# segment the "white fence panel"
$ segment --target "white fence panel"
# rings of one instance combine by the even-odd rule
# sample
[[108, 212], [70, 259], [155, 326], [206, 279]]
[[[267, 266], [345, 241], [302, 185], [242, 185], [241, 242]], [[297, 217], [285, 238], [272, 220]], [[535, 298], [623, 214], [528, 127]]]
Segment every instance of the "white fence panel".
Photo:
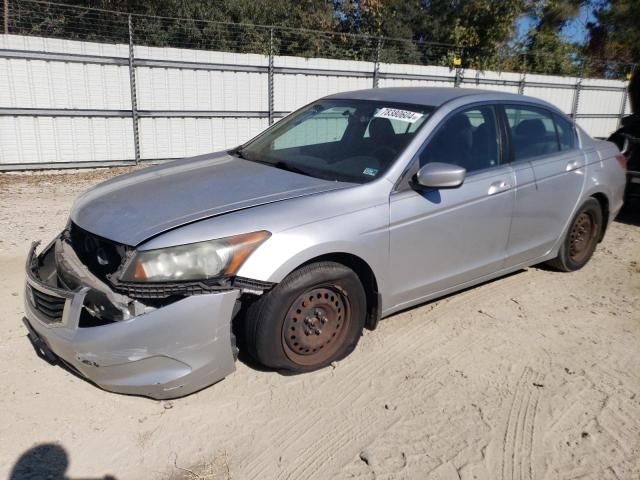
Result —
[[166, 69], [138, 67], [136, 73], [138, 104], [138, 110], [197, 111], [263, 111], [268, 108], [267, 87], [267, 75], [262, 73], [244, 72], [228, 72], [170, 68]]
[[[135, 46], [137, 98], [140, 158], [149, 160], [183, 157], [231, 147], [242, 143], [267, 127], [269, 112], [277, 120], [280, 114], [294, 110], [320, 97], [343, 91], [372, 88], [375, 65], [371, 62], [280, 56], [273, 56], [272, 93], [269, 87], [269, 57], [264, 55]], [[121, 162], [134, 160], [135, 154], [129, 73], [129, 46], [0, 34], [0, 168], [92, 162]], [[577, 122], [593, 136], [607, 136], [617, 127], [623, 106], [625, 81], [584, 79], [577, 107]], [[454, 86], [457, 70], [446, 67], [380, 63], [378, 86]], [[526, 74], [523, 94], [545, 99], [567, 113], [573, 112], [578, 78]], [[460, 86], [517, 93], [521, 87], [522, 74], [468, 69], [460, 72]], [[628, 99], [623, 112], [630, 113]]]
[[[0, 58], [0, 108], [81, 110], [131, 110], [131, 104], [128, 67], [124, 65], [109, 65], [14, 58]], [[133, 159], [133, 143], [132, 122], [130, 118], [84, 117], [79, 116], [73, 117], [40, 115], [36, 116], [0, 116], [0, 164], [35, 164], [125, 161]], [[0, 49], [29, 52], [58, 53], [122, 58], [122, 62], [126, 61], [128, 54], [128, 46], [11, 35], [0, 35]]]
[[[593, 79], [585, 79], [581, 82], [580, 99], [577, 110], [578, 122], [591, 136], [606, 137], [617, 128], [620, 114], [623, 109], [623, 101], [625, 96], [623, 90], [627, 83], [615, 80]], [[604, 115], [600, 118], [580, 118], [580, 115]], [[593, 89], [599, 87], [603, 89]], [[618, 90], [609, 90], [613, 88]], [[626, 101], [624, 107], [626, 110]]]
[[128, 67], [121, 66], [55, 62], [38, 60], [0, 59], [0, 107], [27, 108], [105, 109], [122, 110], [130, 109], [130, 93]]
[[[480, 71], [472, 69], [468, 69], [464, 71], [463, 80], [461, 87], [468, 88], [474, 88], [518, 94], [519, 86], [511, 83], [520, 81], [522, 77], [520, 74], [509, 72]], [[500, 82], [510, 82], [507, 84], [500, 84]]]
[[594, 137], [599, 137], [606, 138], [617, 129], [618, 122], [618, 118], [582, 118], [577, 122], [588, 134]]
[[454, 85], [455, 71], [446, 67], [397, 64], [392, 64], [380, 63], [380, 73], [387, 74], [392, 77], [394, 75], [418, 75], [434, 77], [439, 77], [442, 79], [416, 79], [388, 78], [382, 77], [379, 82], [379, 87], [414, 87], [427, 86], [450, 87]]
[[[581, 90], [579, 107], [577, 113], [594, 114], [618, 114], [621, 110], [623, 97], [623, 93], [622, 89], [625, 87], [625, 83], [621, 81], [596, 79], [584, 79], [581, 83], [582, 87], [586, 87]], [[587, 87], [603, 87], [603, 90], [593, 90]], [[607, 90], [611, 88], [617, 88], [617, 91]]]
[[331, 75], [331, 71], [362, 72], [372, 75], [374, 67], [373, 63], [366, 62], [326, 59], [307, 59], [298, 57], [280, 56], [274, 56], [274, 67], [294, 68], [314, 71], [296, 74], [284, 74], [278, 73], [274, 75], [274, 110], [287, 112], [295, 110], [323, 96], [344, 91], [372, 88], [372, 77], [355, 77]]
[[186, 67], [176, 68], [136, 67], [136, 74], [138, 110], [228, 111], [263, 111], [268, 109], [268, 81], [266, 72], [240, 72], [232, 70], [234, 65], [267, 67], [269, 57], [260, 55], [190, 50], [171, 48], [135, 47], [135, 59], [146, 60], [168, 60], [201, 64], [216, 64], [230, 67], [228, 71], [195, 69]]
[[[43, 61], [14, 58], [0, 58], [0, 107], [27, 108], [109, 109], [130, 109], [130, 94], [128, 66], [106, 65]], [[34, 37], [22, 37], [14, 35], [0, 35], [0, 49], [57, 53], [86, 54], [128, 58], [128, 47], [121, 45], [109, 45], [54, 39], [45, 39]]]
[[0, 116], [0, 164], [35, 164], [81, 162], [102, 162], [132, 160], [134, 148], [131, 119], [127, 118], [50, 117], [46, 116], [37, 117], [28, 116]]
[[175, 158], [197, 155], [240, 145], [257, 134], [268, 126], [268, 120], [264, 118], [141, 118], [140, 123], [140, 134], [141, 158], [145, 160]]
[[[544, 100], [554, 105], [565, 113], [570, 114], [572, 110], [574, 95], [573, 87], [577, 84], [578, 78], [570, 77], [561, 77], [545, 75], [527, 74], [526, 78], [526, 82], [535, 83], [546, 83], [560, 85], [556, 88], [549, 86], [535, 86], [525, 85], [523, 94]], [[566, 87], [571, 85], [571, 89]]]

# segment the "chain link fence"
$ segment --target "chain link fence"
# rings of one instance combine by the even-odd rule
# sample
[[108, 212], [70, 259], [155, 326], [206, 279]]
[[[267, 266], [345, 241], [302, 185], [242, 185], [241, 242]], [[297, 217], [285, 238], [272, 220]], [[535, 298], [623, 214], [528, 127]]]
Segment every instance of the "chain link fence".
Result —
[[[497, 52], [484, 52], [478, 48], [431, 42], [427, 39], [421, 41], [286, 27], [220, 22], [194, 19], [143, 15], [36, 0], [4, 0], [3, 19], [4, 33], [107, 43], [128, 43], [130, 32], [136, 45], [222, 51], [230, 52], [280, 55], [420, 65], [458, 66], [456, 59], [460, 61], [463, 68], [487, 69], [523, 73], [554, 74], [554, 64], [535, 61], [536, 57], [544, 57], [546, 54], [535, 55], [511, 46], [502, 47]], [[595, 71], [609, 78], [625, 79], [636, 69], [636, 65], [623, 63], [610, 59], [581, 57], [570, 61], [563, 74], [574, 76], [593, 76]]]
[[223, 51], [241, 53], [268, 54], [364, 61], [380, 61], [432, 65], [445, 65], [452, 57], [461, 55], [463, 49], [450, 45], [336, 32], [247, 24], [241, 24], [182, 18], [140, 15], [34, 0], [7, 0], [4, 19], [5, 33], [108, 43], [128, 43], [130, 16], [135, 45]]

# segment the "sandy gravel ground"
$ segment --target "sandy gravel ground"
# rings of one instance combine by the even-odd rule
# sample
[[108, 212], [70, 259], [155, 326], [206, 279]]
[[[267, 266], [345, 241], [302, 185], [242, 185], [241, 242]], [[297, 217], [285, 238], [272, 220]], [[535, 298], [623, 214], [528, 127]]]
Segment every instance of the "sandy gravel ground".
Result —
[[445, 480], [640, 479], [640, 218], [614, 223], [591, 262], [580, 272], [565, 274], [532, 268], [383, 320], [376, 332], [366, 332], [355, 353], [332, 368], [301, 376], [285, 376], [239, 363], [237, 373], [216, 385], [184, 399], [162, 402], [107, 393], [36, 357], [21, 325], [24, 257], [31, 239], [50, 239], [64, 224], [75, 194], [116, 172], [104, 170], [78, 173], [0, 176], [0, 478], [48, 478], [61, 476], [130, 479], [164, 478], [249, 479], [440, 479]]

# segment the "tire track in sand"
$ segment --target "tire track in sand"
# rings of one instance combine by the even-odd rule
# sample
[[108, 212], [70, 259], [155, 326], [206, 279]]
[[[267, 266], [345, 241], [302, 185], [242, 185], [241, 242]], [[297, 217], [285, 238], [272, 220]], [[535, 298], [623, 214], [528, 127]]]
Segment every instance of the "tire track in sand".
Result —
[[[315, 441], [305, 447], [304, 454], [300, 457], [309, 459], [300, 463], [295, 467], [284, 478], [291, 480], [302, 478], [324, 478], [334, 472], [330, 469], [322, 470], [328, 460], [332, 460], [336, 468], [343, 466], [367, 445], [400, 423], [404, 417], [397, 414], [391, 414], [383, 409], [382, 405], [376, 405], [377, 409], [364, 408], [372, 400], [368, 397], [362, 396], [356, 399], [351, 398], [341, 399], [339, 404], [346, 408], [345, 401], [353, 400], [352, 407], [364, 409], [358, 435], [352, 435], [344, 438], [343, 448], [334, 453], [335, 445], [340, 443], [336, 437], [331, 443], [324, 438], [314, 437]], [[421, 396], [438, 387], [438, 381], [450, 373], [452, 364], [472, 355], [472, 347], [484, 343], [489, 335], [482, 335], [470, 339], [465, 336], [455, 337], [453, 341], [439, 349], [435, 350], [432, 355], [423, 358], [421, 362], [415, 364], [414, 369], [420, 371], [436, 357], [436, 363], [429, 366], [420, 377]], [[415, 382], [407, 381], [406, 375], [394, 382], [377, 387], [376, 391], [382, 398], [393, 396], [399, 403], [411, 396], [416, 387]], [[361, 441], [354, 448], [347, 445], [357, 439]], [[395, 420], [383, 422], [384, 418], [390, 416]], [[375, 427], [383, 424], [384, 428], [376, 431]], [[343, 422], [348, 425], [353, 422]]]
[[535, 432], [535, 424], [542, 380], [544, 376], [529, 367], [525, 367], [517, 383], [511, 402], [502, 440], [501, 465], [500, 471], [502, 480], [531, 480], [535, 479], [533, 456], [533, 445]]

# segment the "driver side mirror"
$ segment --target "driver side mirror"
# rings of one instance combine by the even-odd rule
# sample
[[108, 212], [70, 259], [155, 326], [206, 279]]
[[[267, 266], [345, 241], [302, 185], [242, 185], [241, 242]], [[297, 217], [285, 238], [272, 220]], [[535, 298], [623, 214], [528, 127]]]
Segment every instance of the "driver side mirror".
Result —
[[446, 163], [434, 162], [423, 166], [412, 179], [411, 183], [414, 188], [456, 188], [462, 185], [466, 174], [466, 169], [456, 165]]

